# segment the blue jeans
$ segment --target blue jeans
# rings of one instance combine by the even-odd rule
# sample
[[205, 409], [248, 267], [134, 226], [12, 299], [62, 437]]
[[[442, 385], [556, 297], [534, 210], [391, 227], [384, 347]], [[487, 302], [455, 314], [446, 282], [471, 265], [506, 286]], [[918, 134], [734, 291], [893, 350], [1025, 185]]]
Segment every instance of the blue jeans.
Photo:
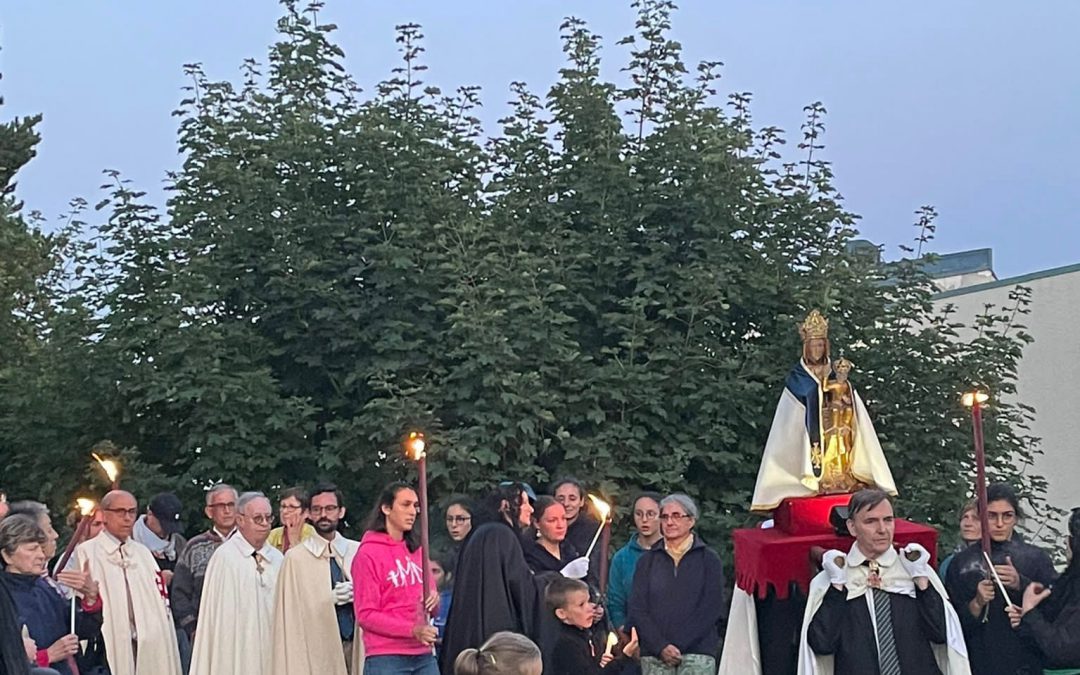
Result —
[[396, 655], [388, 655], [368, 656], [365, 661], [364, 668], [364, 675], [440, 675], [438, 665], [433, 654], [412, 656]]

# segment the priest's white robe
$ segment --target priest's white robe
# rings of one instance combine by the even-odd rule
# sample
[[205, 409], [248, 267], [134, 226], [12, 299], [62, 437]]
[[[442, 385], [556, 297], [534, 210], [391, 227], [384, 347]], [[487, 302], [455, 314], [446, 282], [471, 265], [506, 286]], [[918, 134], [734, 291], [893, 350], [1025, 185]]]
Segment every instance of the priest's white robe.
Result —
[[333, 542], [317, 535], [307, 538], [300, 545], [291, 547], [285, 557], [277, 587], [274, 614], [272, 675], [291, 675], [310, 672], [322, 675], [346, 675], [346, 658], [350, 658], [352, 675], [362, 675], [364, 660], [361, 629], [356, 625], [351, 654], [344, 655], [330, 579], [330, 557], [336, 558], [346, 580], [351, 581], [351, 567], [360, 543], [336, 533]]
[[272, 620], [275, 587], [284, 556], [267, 542], [257, 551], [263, 560], [258, 564], [253, 556], [255, 549], [239, 532], [217, 548], [210, 559], [204, 580], [191, 665], [191, 675], [259, 674], [268, 672], [271, 652]]
[[93, 578], [98, 582], [103, 603], [103, 619], [102, 634], [112, 675], [180, 675], [181, 668], [174, 624], [168, 604], [164, 582], [152, 553], [143, 545], [130, 538], [124, 543], [103, 529], [99, 535], [77, 546], [76, 553], [79, 569], [88, 568]]

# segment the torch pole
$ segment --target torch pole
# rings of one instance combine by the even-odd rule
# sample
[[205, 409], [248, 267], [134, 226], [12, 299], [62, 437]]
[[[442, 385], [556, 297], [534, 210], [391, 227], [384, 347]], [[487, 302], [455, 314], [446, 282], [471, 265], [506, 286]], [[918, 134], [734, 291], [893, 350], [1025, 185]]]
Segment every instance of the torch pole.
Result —
[[981, 528], [981, 546], [983, 551], [989, 555], [991, 544], [987, 506], [986, 463], [983, 434], [982, 415], [982, 406], [977, 395], [973, 399], [972, 412], [973, 433], [975, 452], [976, 476], [976, 495]]
[[599, 592], [601, 597], [606, 597], [608, 570], [608, 558], [610, 546], [611, 526], [610, 516], [603, 524], [603, 532], [600, 545], [601, 553], [599, 564]]
[[429, 616], [426, 605], [427, 599], [430, 593], [430, 559], [429, 536], [429, 512], [426, 458], [426, 453], [418, 461], [418, 472], [420, 508], [420, 533], [422, 557], [422, 581], [424, 610], [425, 616]]
[[84, 538], [90, 523], [93, 518], [93, 512], [89, 515], [83, 516], [67, 545], [57, 565], [54, 569], [53, 578], [61, 571], [64, 570], [76, 547]]

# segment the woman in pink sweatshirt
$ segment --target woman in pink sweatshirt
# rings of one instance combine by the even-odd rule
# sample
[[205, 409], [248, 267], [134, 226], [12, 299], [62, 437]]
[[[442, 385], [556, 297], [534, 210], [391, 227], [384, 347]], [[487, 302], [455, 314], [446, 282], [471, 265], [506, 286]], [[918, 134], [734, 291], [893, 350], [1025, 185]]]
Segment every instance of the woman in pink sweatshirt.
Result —
[[[428, 619], [423, 594], [422, 556], [413, 527], [420, 505], [416, 492], [406, 483], [394, 482], [384, 489], [370, 517], [351, 569], [355, 587], [354, 606], [357, 622], [362, 628], [366, 656], [364, 675], [440, 675], [433, 651], [437, 632]], [[433, 591], [428, 600], [429, 612], [438, 596]]]

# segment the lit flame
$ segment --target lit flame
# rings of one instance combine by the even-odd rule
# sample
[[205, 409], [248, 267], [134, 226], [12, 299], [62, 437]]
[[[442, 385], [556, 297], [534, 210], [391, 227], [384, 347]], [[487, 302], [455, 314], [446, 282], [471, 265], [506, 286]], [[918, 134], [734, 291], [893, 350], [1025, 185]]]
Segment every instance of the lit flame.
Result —
[[612, 507], [606, 502], [592, 494], [589, 494], [588, 496], [601, 518], [600, 518], [603, 523], [608, 517]]
[[426, 442], [422, 432], [412, 431], [408, 436], [404, 443], [406, 457], [414, 461], [418, 461], [425, 456]]
[[962, 398], [963, 405], [967, 407], [972, 407], [977, 402], [980, 404], [984, 403], [989, 400], [989, 396], [986, 392], [976, 391], [965, 393]]
[[88, 517], [93, 513], [97, 506], [94, 500], [86, 498], [78, 498], [76, 501], [77, 507], [83, 517]]
[[613, 649], [618, 643], [618, 635], [614, 632], [609, 632], [607, 637], [606, 648], [606, 654], [611, 655]]
[[109, 459], [104, 459], [95, 453], [91, 453], [96, 462], [97, 461], [105, 473], [110, 482], [115, 483], [120, 472], [119, 465], [115, 460]]

